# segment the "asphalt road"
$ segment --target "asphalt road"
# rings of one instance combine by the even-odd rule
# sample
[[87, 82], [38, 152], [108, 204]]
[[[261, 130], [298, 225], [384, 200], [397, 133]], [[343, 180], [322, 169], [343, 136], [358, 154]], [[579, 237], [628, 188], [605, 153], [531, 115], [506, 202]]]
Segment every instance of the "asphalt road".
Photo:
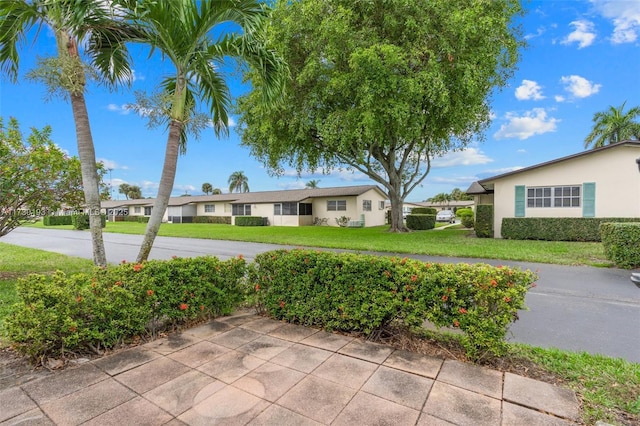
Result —
[[[529, 310], [519, 313], [520, 319], [511, 326], [509, 340], [544, 347], [553, 347], [623, 358], [640, 364], [640, 289], [631, 283], [629, 271], [611, 268], [599, 268], [579, 266], [565, 266], [479, 259], [469, 259], [411, 255], [409, 257], [425, 261], [456, 262], [483, 262], [495, 265], [503, 264], [537, 271], [539, 275], [538, 285], [528, 293], [526, 300]], [[150, 258], [157, 259], [168, 259], [175, 255], [181, 257], [211, 255], [226, 259], [241, 254], [250, 261], [259, 253], [288, 246], [269, 244], [183, 238], [157, 237]], [[87, 232], [30, 228], [20, 228], [1, 238], [0, 242], [41, 249], [79, 257], [92, 258], [91, 235]], [[134, 261], [142, 239], [142, 235], [132, 235], [104, 233], [108, 262], [119, 263], [123, 260]]]

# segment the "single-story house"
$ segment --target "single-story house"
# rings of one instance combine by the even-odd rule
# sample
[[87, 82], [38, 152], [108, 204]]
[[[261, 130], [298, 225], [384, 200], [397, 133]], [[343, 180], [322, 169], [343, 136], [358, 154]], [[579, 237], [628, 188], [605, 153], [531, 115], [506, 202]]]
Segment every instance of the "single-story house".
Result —
[[602, 147], [593, 149], [474, 182], [466, 192], [475, 196], [476, 205], [485, 204], [494, 204], [494, 237], [501, 237], [502, 218], [524, 217], [640, 217], [640, 141], [624, 141]]
[[[234, 224], [236, 216], [262, 216], [268, 224], [279, 226], [301, 226], [319, 224], [338, 226], [337, 219], [344, 217], [349, 218], [350, 226], [377, 226], [385, 224], [385, 193], [376, 185], [356, 186], [239, 193], [232, 193], [212, 195], [175, 197], [170, 198], [164, 221], [176, 223], [191, 223], [196, 216], [229, 216]], [[155, 199], [143, 199], [141, 200], [111, 200], [102, 202], [103, 211], [114, 220], [119, 213], [131, 215], [150, 216]]]

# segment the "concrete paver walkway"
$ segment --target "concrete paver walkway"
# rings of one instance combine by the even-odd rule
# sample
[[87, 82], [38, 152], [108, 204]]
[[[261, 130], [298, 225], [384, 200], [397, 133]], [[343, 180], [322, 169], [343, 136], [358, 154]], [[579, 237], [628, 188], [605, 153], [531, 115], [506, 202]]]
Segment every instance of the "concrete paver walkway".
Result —
[[0, 424], [117, 425], [329, 425], [570, 425], [580, 421], [579, 404], [573, 391], [534, 380], [459, 362], [426, 356], [348, 337], [281, 322], [249, 314], [239, 314], [215, 320], [175, 335], [107, 356], [43, 378], [0, 391]]

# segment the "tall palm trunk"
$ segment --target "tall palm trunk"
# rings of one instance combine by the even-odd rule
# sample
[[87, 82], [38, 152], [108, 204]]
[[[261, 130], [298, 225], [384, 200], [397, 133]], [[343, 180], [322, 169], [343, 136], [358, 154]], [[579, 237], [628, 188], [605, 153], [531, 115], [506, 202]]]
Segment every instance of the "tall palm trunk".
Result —
[[[70, 91], [70, 96], [76, 131], [78, 153], [81, 165], [83, 188], [86, 207], [89, 211], [89, 220], [93, 249], [93, 260], [96, 265], [102, 267], [107, 266], [106, 255], [104, 247], [100, 210], [101, 206], [100, 201], [99, 182], [95, 152], [84, 94], [84, 71], [81, 67], [72, 71], [69, 79], [77, 79], [74, 85], [79, 85], [82, 89]], [[59, 55], [66, 55], [73, 59], [77, 59], [80, 65], [77, 43], [66, 31], [58, 31], [56, 35]]]
[[177, 168], [180, 140], [184, 124], [176, 120], [172, 120], [169, 131], [164, 161], [157, 198], [154, 203], [150, 219], [147, 226], [142, 244], [137, 258], [137, 262], [142, 262], [147, 260], [163, 219], [174, 183]]

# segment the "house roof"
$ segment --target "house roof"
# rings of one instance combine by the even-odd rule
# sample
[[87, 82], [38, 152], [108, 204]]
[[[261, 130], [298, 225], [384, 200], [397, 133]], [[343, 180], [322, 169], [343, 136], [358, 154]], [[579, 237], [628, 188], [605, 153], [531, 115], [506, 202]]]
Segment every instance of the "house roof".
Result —
[[[386, 194], [376, 185], [363, 185], [359, 186], [353, 186], [291, 190], [269, 191], [238, 193], [231, 193], [212, 195], [173, 197], [169, 200], [169, 206], [180, 206], [190, 204], [212, 202], [248, 203], [255, 204], [277, 202], [300, 202], [312, 198], [329, 197], [352, 196], [358, 196], [372, 189], [377, 191], [386, 198]], [[106, 209], [129, 206], [152, 206], [156, 199], [138, 199], [136, 200], [114, 200], [102, 201], [101, 207]]]
[[[640, 148], [640, 141], [635, 141], [627, 140], [601, 147], [588, 150], [582, 152], [567, 156], [534, 165], [506, 173], [483, 179], [473, 183], [466, 192], [469, 194], [482, 194], [492, 190], [491, 182], [510, 176], [555, 164], [556, 164], [584, 156], [594, 155], [606, 150], [614, 149], [625, 146]], [[469, 192], [471, 191], [479, 191], [477, 192]]]

